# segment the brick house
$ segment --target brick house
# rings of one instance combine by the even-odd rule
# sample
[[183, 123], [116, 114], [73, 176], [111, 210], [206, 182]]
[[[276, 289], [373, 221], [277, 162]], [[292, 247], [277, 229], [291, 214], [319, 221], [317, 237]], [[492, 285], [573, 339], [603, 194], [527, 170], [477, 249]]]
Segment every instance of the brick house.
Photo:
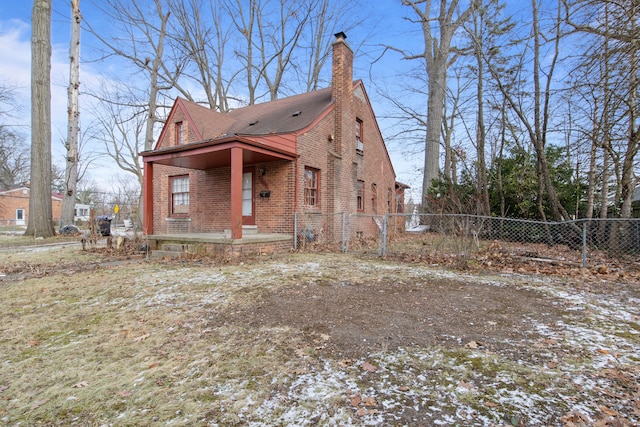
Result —
[[[322, 218], [315, 231], [319, 235], [336, 233], [336, 216], [328, 214], [345, 212], [378, 215], [395, 212], [404, 205], [403, 193], [406, 187], [395, 181], [395, 173], [362, 81], [353, 79], [353, 52], [346, 42], [344, 33], [337, 33], [333, 48], [331, 87], [299, 95], [236, 109], [224, 114], [179, 98], [175, 102], [154, 149], [141, 153], [144, 163], [144, 200], [143, 229], [147, 235], [202, 233], [226, 233], [231, 241], [241, 241], [252, 227], [260, 232], [294, 236], [294, 213], [314, 215]], [[361, 225], [361, 234], [377, 232], [376, 222], [371, 217]]]
[[[0, 224], [22, 226], [27, 224], [29, 216], [29, 195], [30, 191], [29, 187], [25, 186], [0, 192]], [[52, 215], [54, 220], [60, 220], [62, 209], [63, 195], [56, 193], [51, 193], [52, 205]]]

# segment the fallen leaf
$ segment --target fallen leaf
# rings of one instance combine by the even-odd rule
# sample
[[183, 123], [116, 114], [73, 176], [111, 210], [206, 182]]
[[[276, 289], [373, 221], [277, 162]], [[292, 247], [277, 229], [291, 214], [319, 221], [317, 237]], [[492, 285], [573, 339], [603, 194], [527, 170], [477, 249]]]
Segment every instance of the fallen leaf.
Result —
[[375, 372], [377, 369], [377, 367], [367, 362], [363, 362], [363, 363], [361, 366], [363, 370], [370, 372]]
[[304, 357], [306, 353], [305, 349], [301, 348], [295, 350], [295, 354], [299, 357]]
[[364, 407], [360, 407], [357, 412], [357, 416], [362, 417], [366, 415], [375, 414], [377, 414], [379, 410], [375, 409], [365, 409]]
[[155, 362], [151, 364], [150, 364], [148, 368], [148, 369], [152, 369], [157, 367], [161, 365], [159, 364], [161, 363]]
[[128, 390], [121, 390], [123, 391], [119, 391], [118, 394], [121, 397], [128, 397], [132, 395], [132, 391]]
[[485, 406], [490, 408], [494, 408], [498, 406], [499, 405], [493, 402], [487, 401], [484, 404]]
[[405, 392], [409, 390], [409, 387], [405, 386], [401, 386], [397, 389], [400, 391]]
[[354, 362], [350, 359], [342, 359], [339, 361], [339, 365], [344, 368], [344, 367], [348, 367], [352, 365], [353, 363]]
[[134, 342], [139, 342], [143, 341], [147, 338], [151, 336], [150, 335], [149, 333], [142, 335], [133, 339]]
[[365, 406], [369, 406], [368, 407], [377, 405], [375, 398], [371, 397], [365, 397], [363, 400]]
[[468, 390], [472, 390], [474, 387], [474, 385], [470, 383], [464, 382], [466, 381], [460, 381], [458, 385]]
[[83, 382], [79, 382], [71, 386], [73, 388], [83, 388], [88, 386], [90, 384], [86, 381], [81, 381]]
[[9, 386], [7, 385], [0, 385], [0, 393], [3, 392], [9, 388]]
[[482, 343], [475, 341], [471, 341], [466, 344], [465, 345], [466, 348], [475, 349], [476, 349], [482, 346]]
[[609, 408], [603, 405], [599, 405], [598, 408], [604, 413], [611, 416], [617, 416], [618, 414], [616, 411]]
[[358, 406], [361, 403], [361, 399], [360, 395], [355, 395], [350, 398], [350, 405], [356, 407], [354, 406]]
[[30, 408], [30, 410], [33, 410], [43, 405], [48, 402], [48, 399], [44, 399], [39, 401], [38, 401], [33, 404]]
[[558, 364], [557, 363], [553, 361], [549, 361], [548, 363], [547, 361], [547, 367], [551, 369], [553, 369], [557, 368]]
[[598, 349], [597, 351], [602, 354], [605, 355], [609, 354], [609, 350], [605, 349]]
[[487, 324], [491, 326], [496, 326], [497, 324], [497, 322], [493, 321], [488, 321]]
[[330, 338], [330, 336], [326, 334], [320, 334], [320, 337], [325, 341], [329, 340]]

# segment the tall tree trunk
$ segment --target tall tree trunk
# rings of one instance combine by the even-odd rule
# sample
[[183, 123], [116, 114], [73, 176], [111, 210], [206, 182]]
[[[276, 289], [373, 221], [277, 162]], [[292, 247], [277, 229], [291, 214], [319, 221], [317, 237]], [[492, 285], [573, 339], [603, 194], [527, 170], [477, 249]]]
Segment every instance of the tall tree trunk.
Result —
[[[473, 1], [463, 11], [459, 11], [459, 0], [441, 0], [436, 8], [438, 13], [437, 18], [432, 17], [432, 0], [403, 0], [403, 5], [410, 6], [418, 17], [421, 25], [424, 41], [424, 51], [418, 55], [405, 55], [405, 59], [420, 59], [424, 61], [426, 74], [428, 78], [427, 122], [422, 193], [422, 210], [428, 209], [428, 196], [433, 180], [440, 178], [440, 149], [441, 134], [444, 117], [444, 107], [447, 83], [447, 70], [450, 64], [455, 61], [455, 57], [451, 57], [454, 50], [451, 45], [454, 34], [469, 17], [474, 6]], [[431, 25], [436, 20], [438, 24], [439, 32], [437, 36], [432, 33], [433, 29]], [[419, 4], [424, 4], [424, 8], [420, 8]]]
[[476, 59], [477, 73], [477, 85], [476, 89], [477, 109], [476, 138], [476, 154], [477, 158], [476, 169], [476, 178], [477, 182], [476, 189], [478, 197], [477, 212], [478, 215], [489, 215], [490, 209], [488, 187], [488, 181], [485, 156], [485, 145], [486, 131], [484, 121], [484, 101], [483, 97], [484, 85], [484, 62], [482, 58], [483, 42], [481, 31], [482, 23], [483, 14], [479, 14], [474, 21], [474, 33], [479, 36], [474, 37], [474, 50]]
[[79, 107], [78, 103], [79, 93], [80, 30], [81, 18], [79, 4], [79, 0], [72, 0], [72, 33], [70, 45], [70, 75], [68, 91], [68, 133], [66, 146], [67, 151], [61, 225], [70, 224], [74, 223], [74, 217], [76, 198], [76, 191], [78, 180], [78, 171], [79, 153], [78, 149], [79, 127]]
[[52, 9], [51, 0], [34, 0], [32, 12], [32, 43], [31, 96], [31, 169], [28, 224], [25, 235], [37, 237], [49, 237], [55, 234], [52, 215], [51, 173], [51, 109], [50, 105], [51, 97], [50, 77], [51, 63], [51, 17]]

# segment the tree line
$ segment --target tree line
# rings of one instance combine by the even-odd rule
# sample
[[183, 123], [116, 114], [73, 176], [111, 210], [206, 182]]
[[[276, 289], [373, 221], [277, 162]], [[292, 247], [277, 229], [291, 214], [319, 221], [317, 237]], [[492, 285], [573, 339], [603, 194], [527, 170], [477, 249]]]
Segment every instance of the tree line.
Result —
[[[380, 53], [369, 56], [387, 59], [400, 54], [396, 87], [373, 81], [394, 108], [383, 120], [393, 121], [387, 138], [408, 153], [423, 153], [421, 205], [425, 211], [441, 210], [446, 199], [446, 209], [492, 215], [561, 220], [577, 217], [630, 217], [636, 183], [640, 125], [638, 121], [638, 20], [640, 5], [635, 0], [533, 0], [518, 12], [498, 0], [398, 0], [405, 12], [402, 23], [420, 43], [377, 44], [369, 49]], [[141, 182], [142, 170], [138, 153], [152, 148], [156, 135], [176, 94], [224, 113], [232, 108], [328, 86], [327, 61], [334, 32], [368, 24], [360, 3], [323, 0], [109, 0], [93, 3], [109, 26], [89, 21], [83, 22], [83, 31], [99, 41], [101, 56], [92, 58], [93, 63], [108, 63], [115, 57], [122, 68], [121, 79], [106, 76], [100, 87], [82, 92], [95, 119], [81, 138], [101, 142], [104, 150], [118, 166]], [[34, 18], [37, 5], [52, 0], [34, 1]]]

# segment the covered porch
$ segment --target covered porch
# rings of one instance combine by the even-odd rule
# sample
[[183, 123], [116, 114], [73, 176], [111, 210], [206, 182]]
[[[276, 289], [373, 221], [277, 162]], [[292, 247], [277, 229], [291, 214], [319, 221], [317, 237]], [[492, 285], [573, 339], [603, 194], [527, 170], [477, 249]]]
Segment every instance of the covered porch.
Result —
[[[246, 190], [243, 186], [243, 172], [248, 168], [256, 169], [255, 165], [260, 165], [290, 162], [288, 167], [297, 169], [295, 143], [287, 138], [272, 135], [263, 137], [264, 141], [255, 138], [232, 135], [204, 142], [180, 145], [141, 153], [144, 163], [143, 200], [143, 230], [151, 242], [156, 242], [151, 248], [159, 250], [161, 242], [182, 242], [187, 245], [193, 244], [204, 245], [232, 245], [228, 249], [234, 252], [241, 251], [249, 247], [257, 248], [268, 243], [281, 245], [284, 241], [289, 241], [291, 246], [293, 237], [287, 234], [279, 234], [267, 229], [258, 233], [254, 222], [247, 221], [248, 217], [243, 215], [243, 190], [246, 198]], [[188, 223], [193, 222], [194, 226], [179, 232], [168, 232], [168, 227], [156, 229], [161, 222], [167, 224], [175, 219], [158, 210], [164, 209], [164, 202], [159, 200], [154, 201], [154, 197], [163, 197], [157, 190], [162, 183], [157, 181], [165, 178], [161, 174], [155, 173], [158, 165], [179, 168], [183, 170], [203, 171], [222, 170], [225, 177], [225, 205], [217, 205], [221, 211], [211, 211], [210, 215], [224, 217], [228, 224], [224, 226], [224, 231], [208, 232], [192, 218], [194, 213], [211, 208], [207, 199], [195, 193], [190, 202], [191, 216], [178, 220]], [[292, 191], [295, 199], [297, 192], [297, 179], [292, 183], [296, 188]], [[251, 196], [253, 200], [258, 194], [253, 187]], [[278, 188], [283, 192], [293, 189]], [[252, 216], [257, 215], [254, 209]]]

